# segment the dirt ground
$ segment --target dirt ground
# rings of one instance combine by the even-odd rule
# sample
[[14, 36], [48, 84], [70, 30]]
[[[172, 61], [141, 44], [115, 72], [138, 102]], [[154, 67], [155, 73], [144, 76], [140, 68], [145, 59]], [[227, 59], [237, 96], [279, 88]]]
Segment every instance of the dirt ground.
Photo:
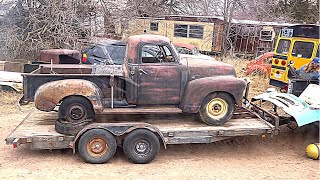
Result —
[[271, 138], [252, 137], [236, 138], [232, 140], [208, 144], [176, 145], [171, 145], [166, 149], [161, 149], [159, 155], [153, 162], [143, 165], [132, 164], [127, 161], [120, 147], [116, 154], [109, 163], [97, 165], [88, 164], [82, 161], [78, 154], [74, 154], [70, 151], [52, 150], [32, 151], [25, 146], [21, 146], [15, 149], [10, 146], [5, 144], [4, 140], [16, 126], [17, 126], [30, 110], [30, 105], [21, 109], [12, 105], [3, 105], [0, 110], [0, 136], [2, 140], [0, 152], [0, 179], [112, 179], [179, 179], [320, 179], [320, 165], [318, 160], [311, 160], [306, 157], [305, 148], [309, 143], [319, 142], [319, 130], [314, 126], [307, 126], [293, 131], [287, 130], [275, 137]]

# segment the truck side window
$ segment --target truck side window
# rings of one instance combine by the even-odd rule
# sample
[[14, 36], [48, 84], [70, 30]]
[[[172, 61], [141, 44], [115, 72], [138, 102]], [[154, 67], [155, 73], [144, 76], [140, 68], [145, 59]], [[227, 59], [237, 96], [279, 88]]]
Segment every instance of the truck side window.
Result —
[[142, 63], [156, 63], [171, 62], [173, 61], [172, 54], [168, 47], [160, 45], [144, 45], [142, 49], [141, 58], [142, 56]]
[[316, 57], [320, 57], [319, 54], [320, 49], [320, 45], [319, 45], [317, 50]]

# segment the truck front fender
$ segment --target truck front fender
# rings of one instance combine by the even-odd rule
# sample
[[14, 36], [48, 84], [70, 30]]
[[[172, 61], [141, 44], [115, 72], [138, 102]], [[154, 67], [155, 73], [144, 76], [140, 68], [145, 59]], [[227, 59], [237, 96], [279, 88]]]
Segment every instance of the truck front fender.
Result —
[[55, 106], [65, 99], [66, 97], [73, 96], [81, 96], [86, 98], [92, 103], [94, 111], [98, 114], [102, 112], [103, 108], [101, 91], [98, 86], [91, 82], [86, 80], [76, 79], [69, 79], [65, 80], [60, 80], [46, 83], [40, 86], [37, 90], [35, 94], [35, 98], [34, 99], [36, 108], [43, 111], [49, 111], [53, 110]]
[[224, 92], [230, 94], [233, 98], [236, 104], [240, 106], [242, 105], [243, 92], [246, 86], [245, 80], [237, 78], [233, 76], [217, 76], [215, 77], [207, 77], [194, 80], [190, 81], [187, 86], [180, 107], [183, 112], [191, 113], [195, 113], [199, 111], [202, 103], [205, 97], [210, 94], [216, 92]]

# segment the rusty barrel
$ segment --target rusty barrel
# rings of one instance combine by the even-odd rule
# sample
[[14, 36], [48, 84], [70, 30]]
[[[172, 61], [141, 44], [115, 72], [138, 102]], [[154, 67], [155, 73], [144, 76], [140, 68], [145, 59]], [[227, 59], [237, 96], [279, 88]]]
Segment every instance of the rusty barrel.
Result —
[[314, 144], [309, 144], [306, 148], [306, 152], [308, 157], [312, 159], [317, 160], [319, 159], [320, 143], [312, 143]]

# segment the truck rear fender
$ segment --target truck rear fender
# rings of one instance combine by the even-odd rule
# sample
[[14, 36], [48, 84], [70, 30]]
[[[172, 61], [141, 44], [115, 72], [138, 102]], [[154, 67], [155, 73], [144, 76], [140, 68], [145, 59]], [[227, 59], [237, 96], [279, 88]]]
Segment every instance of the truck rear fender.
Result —
[[66, 98], [72, 96], [81, 96], [87, 98], [91, 103], [96, 114], [100, 114], [103, 110], [102, 99], [102, 95], [101, 91], [98, 86], [91, 82], [86, 80], [76, 79], [68, 79], [66, 80], [62, 80], [50, 82], [44, 84], [39, 87], [36, 92], [34, 99], [36, 108], [43, 111], [50, 111], [54, 109], [56, 105], [63, 101]]
[[197, 113], [200, 109], [202, 103], [205, 97], [212, 93], [217, 92], [221, 92], [228, 93], [234, 100], [235, 104], [242, 106], [242, 101], [243, 95], [244, 89], [245, 91], [246, 84], [245, 80], [231, 76], [218, 76], [214, 77], [207, 77], [194, 80], [190, 81], [187, 85], [180, 107], [183, 112], [192, 113]]
[[71, 147], [75, 153], [76, 144], [80, 137], [86, 132], [92, 129], [102, 129], [107, 131], [114, 135], [116, 137], [124, 136], [137, 129], [145, 129], [149, 130], [154, 133], [158, 136], [159, 140], [161, 140], [163, 144], [165, 149], [166, 149], [166, 142], [163, 135], [159, 129], [147, 123], [110, 123], [104, 124], [98, 123], [95, 123], [91, 124], [86, 126], [86, 127], [79, 131], [74, 140], [70, 142], [69, 147]]

